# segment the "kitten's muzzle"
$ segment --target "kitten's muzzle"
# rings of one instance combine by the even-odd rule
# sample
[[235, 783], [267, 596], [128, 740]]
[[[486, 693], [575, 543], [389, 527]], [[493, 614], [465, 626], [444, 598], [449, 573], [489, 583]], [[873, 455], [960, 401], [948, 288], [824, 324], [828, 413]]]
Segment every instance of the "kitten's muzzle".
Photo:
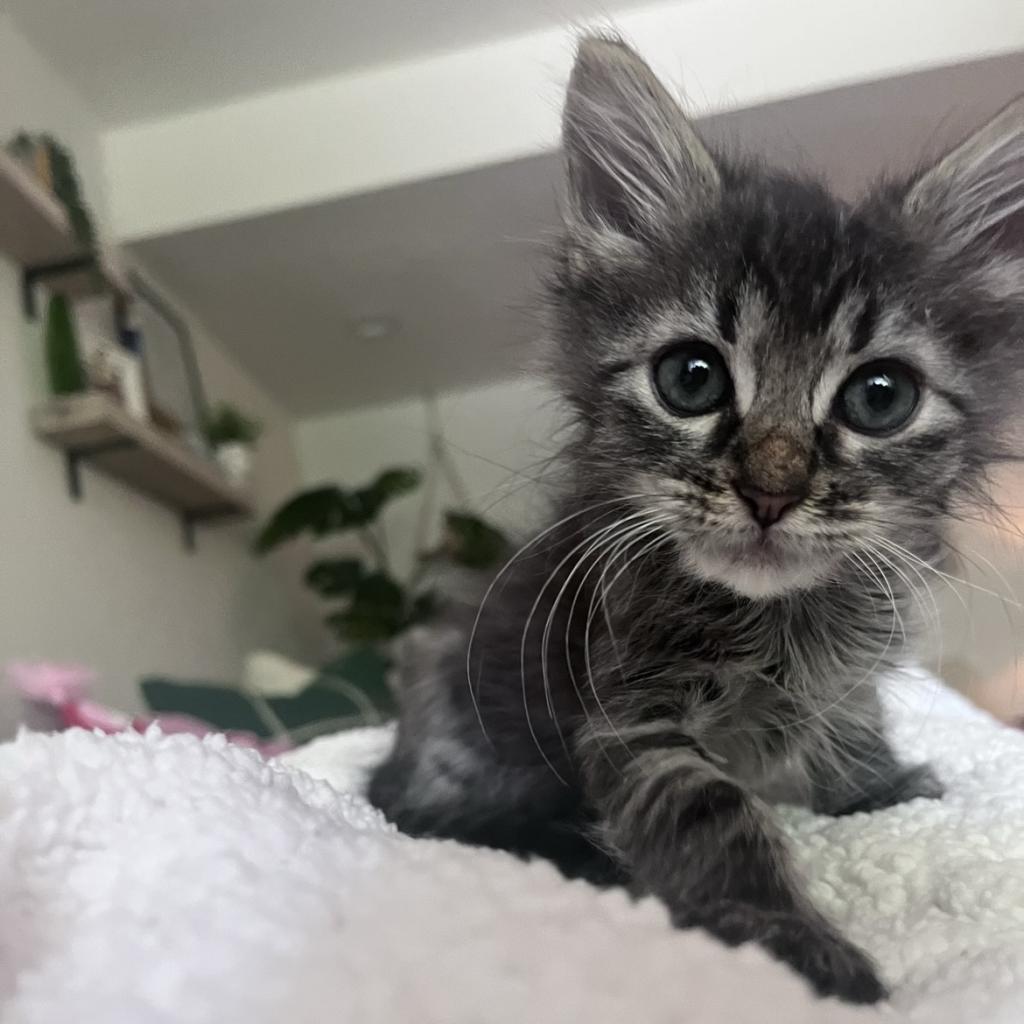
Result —
[[734, 482], [733, 487], [741, 501], [748, 509], [755, 522], [763, 529], [767, 529], [781, 519], [804, 499], [805, 493], [769, 493], [747, 484]]
[[790, 432], [771, 428], [741, 451], [739, 473], [733, 484], [734, 490], [761, 529], [768, 529], [799, 504], [808, 494], [815, 461], [813, 451]]

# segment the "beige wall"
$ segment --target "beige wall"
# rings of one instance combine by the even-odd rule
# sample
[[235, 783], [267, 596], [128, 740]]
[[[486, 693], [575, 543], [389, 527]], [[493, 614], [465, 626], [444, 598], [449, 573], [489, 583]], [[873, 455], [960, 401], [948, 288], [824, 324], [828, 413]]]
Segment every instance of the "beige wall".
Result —
[[[39, 326], [26, 326], [20, 310], [20, 270], [0, 257], [0, 664], [19, 656], [71, 659], [91, 664], [102, 674], [99, 696], [127, 709], [137, 707], [136, 680], [147, 671], [217, 679], [237, 677], [244, 652], [255, 646], [271, 646], [297, 656], [315, 653], [309, 618], [282, 564], [256, 563], [246, 550], [252, 527], [200, 527], [196, 554], [186, 553], [174, 514], [90, 470], [84, 478], [85, 501], [75, 505], [67, 496], [62, 459], [31, 436], [27, 421], [36, 381], [32, 363], [39, 353]], [[92, 114], [0, 15], [0, 139], [21, 127], [50, 130], [73, 148], [91, 205], [100, 221], [107, 207], [98, 168], [97, 124]], [[287, 415], [198, 329], [197, 350], [209, 394], [235, 400], [262, 419], [267, 429], [261, 449], [255, 487], [264, 510], [297, 485], [298, 472]], [[9, 732], [19, 709], [7, 693], [0, 690], [0, 734]]]

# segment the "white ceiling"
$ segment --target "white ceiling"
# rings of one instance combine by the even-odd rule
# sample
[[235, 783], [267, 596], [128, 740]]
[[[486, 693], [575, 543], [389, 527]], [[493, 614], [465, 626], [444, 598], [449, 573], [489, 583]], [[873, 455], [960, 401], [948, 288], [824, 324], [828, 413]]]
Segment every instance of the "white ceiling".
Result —
[[[140, 242], [132, 248], [181, 297], [270, 391], [297, 414], [310, 414], [498, 378], [524, 365], [538, 329], [531, 311], [543, 260], [539, 241], [554, 224], [558, 183], [558, 157], [547, 155], [362, 196]], [[934, 152], [1019, 93], [1024, 83], [1024, 53], [790, 100], [720, 117], [706, 127], [714, 136], [770, 152], [775, 159], [821, 169], [844, 192], [856, 191], [873, 172], [915, 164], [925, 150]], [[352, 329], [352, 320], [368, 316], [391, 316], [402, 324], [396, 336], [377, 342], [361, 341]]]
[[[111, 125], [161, 117], [329, 75], [441, 53], [519, 33], [603, 15], [611, 5], [600, 0], [5, 0], [5, 5], [21, 29]], [[650, 0], [614, 0], [615, 11], [641, 6]]]

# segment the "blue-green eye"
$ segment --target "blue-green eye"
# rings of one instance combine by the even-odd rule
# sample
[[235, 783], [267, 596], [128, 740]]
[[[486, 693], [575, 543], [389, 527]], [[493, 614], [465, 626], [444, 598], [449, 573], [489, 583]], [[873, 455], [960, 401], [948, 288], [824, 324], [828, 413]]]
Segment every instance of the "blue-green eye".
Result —
[[842, 387], [837, 398], [837, 411], [845, 423], [858, 432], [879, 436], [893, 433], [909, 422], [919, 403], [920, 389], [916, 373], [904, 364], [891, 360], [868, 363], [854, 372]]
[[706, 342], [694, 340], [680, 343], [663, 353], [655, 363], [653, 373], [656, 390], [663, 403], [673, 412], [682, 416], [695, 416], [707, 414], [723, 406], [732, 395], [732, 382], [724, 361], [718, 350]]

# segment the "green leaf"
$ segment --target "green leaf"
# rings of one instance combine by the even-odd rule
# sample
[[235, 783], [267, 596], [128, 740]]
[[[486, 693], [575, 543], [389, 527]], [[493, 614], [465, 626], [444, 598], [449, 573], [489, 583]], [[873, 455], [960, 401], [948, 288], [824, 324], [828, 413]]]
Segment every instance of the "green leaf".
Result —
[[359, 647], [349, 651], [325, 665], [321, 670], [321, 676], [314, 681], [329, 684], [330, 677], [340, 677], [367, 690], [377, 687], [385, 678], [391, 662], [382, 652], [373, 647]]
[[142, 680], [140, 685], [146, 706], [153, 712], [189, 714], [221, 730], [251, 732], [262, 738], [269, 738], [270, 731], [247, 695], [232, 687], [174, 680], [158, 677], [149, 677]]
[[235, 442], [253, 445], [262, 433], [262, 425], [260, 421], [248, 416], [235, 406], [226, 402], [222, 402], [206, 411], [202, 426], [204, 434], [211, 445], [225, 444]]
[[352, 493], [353, 505], [359, 509], [361, 517], [361, 524], [366, 524], [373, 521], [384, 506], [392, 500], [415, 489], [420, 484], [421, 476], [418, 470], [411, 468], [397, 468], [384, 471], [370, 484]]
[[448, 557], [456, 564], [475, 569], [484, 569], [496, 565], [507, 551], [509, 546], [505, 537], [501, 532], [478, 517], [471, 514], [448, 510], [445, 514], [445, 533], [443, 548]]
[[328, 687], [340, 680], [359, 689], [383, 716], [392, 713], [395, 707], [395, 700], [387, 681], [387, 673], [391, 663], [378, 649], [371, 647], [359, 647], [323, 667], [320, 674], [313, 683], [319, 686]]
[[285, 542], [306, 533], [319, 537], [365, 526], [374, 520], [382, 507], [391, 500], [417, 487], [420, 480], [420, 474], [416, 469], [402, 468], [384, 471], [368, 486], [350, 491], [334, 485], [327, 485], [302, 492], [283, 504], [271, 517], [256, 540], [254, 547], [257, 553], [263, 554]]
[[269, 698], [268, 704], [287, 730], [309, 726], [319, 721], [327, 721], [335, 719], [351, 719], [353, 725], [358, 724], [365, 711], [358, 702], [340, 690], [324, 684], [318, 679], [293, 697], [281, 698]]
[[347, 609], [329, 616], [326, 622], [334, 628], [342, 639], [351, 642], [371, 643], [389, 639], [401, 631], [405, 624], [405, 598], [402, 588], [392, 579], [383, 572], [368, 574], [360, 582], [354, 591], [351, 603]]
[[306, 532], [318, 537], [349, 528], [352, 524], [351, 496], [333, 484], [303, 491], [277, 509], [266, 524], [255, 542], [255, 551], [261, 555]]
[[347, 596], [355, 591], [365, 574], [363, 564], [357, 559], [346, 558], [316, 561], [307, 571], [305, 578], [307, 585], [325, 598]]

